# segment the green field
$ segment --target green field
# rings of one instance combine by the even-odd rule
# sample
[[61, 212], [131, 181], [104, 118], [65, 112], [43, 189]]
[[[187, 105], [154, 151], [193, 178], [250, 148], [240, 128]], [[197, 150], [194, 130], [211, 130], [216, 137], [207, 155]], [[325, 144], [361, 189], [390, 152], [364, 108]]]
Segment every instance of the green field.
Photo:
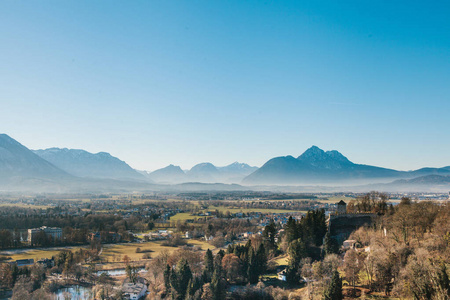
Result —
[[285, 198], [287, 199], [263, 199], [259, 200], [251, 199], [243, 200], [243, 202], [253, 202], [257, 201], [270, 202], [274, 202], [291, 201], [314, 201], [314, 199], [308, 198], [299, 198], [295, 199], [289, 198]]
[[38, 205], [19, 203], [12, 203], [2, 202], [4, 203], [0, 203], [0, 207], [8, 207], [6, 206], [13, 207], [25, 208], [34, 209], [45, 209], [51, 206], [45, 205]]
[[201, 216], [194, 216], [190, 214], [192, 213], [179, 213], [169, 218], [171, 222], [176, 221], [174, 222], [179, 221], [183, 222], [189, 220], [193, 220], [203, 217]]
[[288, 257], [287, 255], [284, 255], [282, 256], [277, 257], [273, 260], [279, 265], [287, 265], [288, 263]]
[[231, 213], [240, 213], [238, 212], [247, 213], [251, 212], [272, 213], [280, 213], [299, 212], [306, 213], [306, 211], [299, 211], [282, 209], [254, 208], [245, 208], [221, 206], [209, 206], [207, 210], [208, 211], [213, 211], [217, 210], [220, 212], [225, 213], [227, 210]]
[[[226, 213], [228, 211], [233, 214], [236, 213], [248, 213], [252, 212], [269, 213], [290, 213], [288, 212], [297, 213], [297, 212], [306, 213], [307, 211], [286, 210], [282, 209], [277, 209], [255, 208], [244, 208], [224, 206], [210, 206], [202, 212], [213, 212], [217, 210], [222, 213]], [[196, 220], [205, 216], [195, 216], [188, 213], [178, 213], [170, 218], [170, 223], [179, 221], [184, 222], [188, 220]]]
[[13, 254], [5, 254], [5, 252], [8, 253], [8, 251], [5, 251], [2, 253], [0, 255], [11, 256], [12, 260], [27, 259], [34, 259], [35, 261], [39, 260], [43, 258], [50, 258], [58, 253], [63, 250], [68, 250], [75, 251], [79, 249], [80, 248], [86, 248], [89, 246], [76, 246], [72, 247], [63, 247], [51, 248], [37, 249], [33, 249], [15, 250]]
[[[162, 241], [149, 241], [151, 242], [137, 243], [120, 244], [114, 245], [109, 245], [104, 247], [101, 255], [101, 260], [109, 262], [114, 262], [114, 258], [122, 257], [126, 254], [132, 261], [136, 261], [141, 260], [144, 253], [149, 253], [151, 257], [155, 257], [159, 255], [162, 251], [166, 251], [171, 252], [178, 249], [177, 247], [170, 247], [161, 245]], [[213, 249], [215, 247], [203, 241], [193, 240], [189, 240], [188, 244], [200, 247], [203, 250], [209, 249]], [[142, 253], [136, 253], [136, 248], [140, 247]]]
[[[103, 262], [112, 262], [117, 261], [120, 256], [121, 261], [126, 254], [132, 261], [137, 261], [142, 259], [142, 257], [145, 253], [149, 253], [151, 257], [155, 257], [165, 250], [171, 252], [179, 248], [175, 247], [161, 246], [162, 241], [152, 241], [148, 242], [138, 243], [114, 244], [104, 245], [102, 252], [100, 256]], [[75, 251], [81, 248], [88, 248], [88, 246], [76, 246], [74, 247], [46, 248], [47, 249], [31, 249], [17, 250], [10, 254], [5, 254], [9, 252], [7, 251], [0, 253], [3, 256], [10, 256], [12, 260], [27, 259], [33, 259], [36, 261], [45, 258], [50, 258], [56, 255], [63, 250], [68, 250]], [[191, 245], [200, 247], [203, 250], [209, 249], [213, 250], [215, 247], [204, 241], [200, 241], [191, 239], [187, 242]], [[136, 248], [141, 248], [142, 252], [140, 253], [136, 253]]]

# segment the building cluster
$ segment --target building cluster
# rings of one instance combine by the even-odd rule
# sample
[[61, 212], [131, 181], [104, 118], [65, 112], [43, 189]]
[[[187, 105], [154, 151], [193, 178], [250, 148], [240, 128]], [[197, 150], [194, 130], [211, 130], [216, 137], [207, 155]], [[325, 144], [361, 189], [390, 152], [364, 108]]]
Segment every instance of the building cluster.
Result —
[[165, 240], [169, 238], [170, 238], [173, 233], [173, 231], [167, 230], [157, 230], [159, 231], [149, 233], [144, 235], [144, 238], [146, 238], [149, 240]]

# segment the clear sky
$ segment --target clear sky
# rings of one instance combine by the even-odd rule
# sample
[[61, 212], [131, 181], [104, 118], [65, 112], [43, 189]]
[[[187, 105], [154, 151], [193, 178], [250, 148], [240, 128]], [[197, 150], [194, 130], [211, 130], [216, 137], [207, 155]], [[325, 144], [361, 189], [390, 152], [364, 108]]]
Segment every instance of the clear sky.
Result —
[[192, 1], [155, 0], [151, 1], [59, 1], [36, 1], [2, 0], [0, 4], [0, 129], [31, 149], [61, 147], [84, 149], [93, 152], [105, 151], [124, 160], [137, 169], [153, 170], [172, 163], [185, 168], [208, 161], [220, 166], [239, 161], [259, 166], [272, 157], [286, 155], [297, 156], [313, 144], [326, 150], [337, 149], [354, 162], [406, 170], [427, 166], [450, 166], [450, 1], [444, 1]]

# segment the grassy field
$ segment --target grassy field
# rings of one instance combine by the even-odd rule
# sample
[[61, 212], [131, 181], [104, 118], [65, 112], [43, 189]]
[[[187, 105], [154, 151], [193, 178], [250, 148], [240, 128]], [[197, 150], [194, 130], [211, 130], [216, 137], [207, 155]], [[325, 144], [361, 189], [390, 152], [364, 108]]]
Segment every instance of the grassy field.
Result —
[[[113, 262], [119, 258], [123, 258], [124, 255], [126, 255], [133, 261], [141, 260], [143, 255], [146, 253], [149, 253], [151, 257], [155, 257], [159, 255], [162, 251], [167, 251], [171, 252], [177, 250], [177, 247], [173, 247], [163, 246], [161, 241], [149, 241], [151, 242], [137, 243], [120, 244], [114, 245], [109, 245], [104, 247], [101, 255], [101, 260], [109, 262]], [[187, 242], [191, 245], [200, 247], [203, 250], [210, 249], [214, 249], [215, 247], [204, 241], [200, 241], [191, 239]], [[136, 248], [141, 248], [142, 253], [136, 253]]]
[[173, 222], [179, 221], [183, 222], [189, 220], [194, 220], [202, 217], [200, 216], [193, 216], [189, 213], [179, 213], [175, 215], [171, 217], [170, 216], [170, 221]]
[[27, 208], [34, 209], [45, 209], [51, 206], [43, 205], [35, 205], [31, 204], [17, 203], [12, 203], [2, 202], [4, 203], [0, 203], [0, 207], [10, 206], [11, 207]]
[[[126, 244], [108, 245], [104, 247], [101, 256], [102, 261], [107, 262], [122, 261], [123, 256], [127, 255], [131, 261], [141, 260], [143, 255], [146, 253], [150, 253], [151, 257], [158, 256], [163, 250], [172, 251], [177, 248], [170, 247], [166, 247], [157, 242], [147, 242], [145, 243], [132, 243]], [[143, 253], [136, 253], [136, 248], [140, 247]]]
[[[162, 246], [160, 241], [149, 241], [151, 242], [137, 243], [115, 244], [104, 245], [100, 258], [105, 262], [113, 262], [123, 258], [125, 254], [133, 261], [141, 260], [144, 253], [149, 253], [151, 257], [155, 257], [165, 250], [171, 252], [179, 248], [173, 247]], [[75, 251], [81, 248], [86, 248], [89, 246], [78, 246], [74, 247], [49, 248], [41, 249], [28, 249], [12, 251], [11, 252], [5, 251], [0, 254], [2, 256], [10, 256], [12, 260], [25, 259], [34, 259], [35, 261], [44, 258], [50, 258], [63, 250], [68, 250]], [[215, 247], [204, 241], [190, 240], [187, 242], [191, 245], [199, 247], [203, 250], [209, 249], [213, 250]], [[136, 248], [141, 248], [142, 252], [140, 253], [136, 253]]]
[[241, 201], [246, 202], [254, 202], [256, 201], [271, 202], [290, 201], [306, 201], [313, 200], [314, 202], [314, 199], [308, 198], [298, 198], [294, 199], [290, 198], [283, 199], [279, 198], [281, 199], [263, 199], [259, 200], [253, 199], [246, 199]]
[[280, 256], [274, 259], [275, 262], [279, 265], [287, 265], [288, 263], [288, 256], [286, 255], [282, 256]]
[[12, 254], [4, 254], [9, 252], [7, 251], [3, 251], [5, 252], [0, 253], [0, 255], [10, 256], [13, 260], [26, 259], [30, 259], [39, 260], [43, 258], [50, 258], [58, 253], [63, 250], [68, 250], [75, 251], [79, 249], [80, 248], [86, 248], [89, 246], [75, 246], [73, 247], [48, 248], [38, 249], [29, 249], [10, 251], [14, 253]]
[[276, 209], [255, 208], [241, 208], [237, 207], [221, 206], [209, 206], [207, 210], [208, 211], [213, 211], [218, 210], [219, 212], [226, 213], [224, 212], [228, 211], [231, 213], [240, 213], [238, 212], [247, 213], [252, 212], [271, 213], [282, 213], [297, 212], [301, 212], [305, 213], [307, 211], [296, 211], [292, 210]]
[[[252, 208], [244, 208], [224, 206], [209, 206], [204, 212], [208, 211], [213, 212], [217, 210], [222, 213], [226, 213], [228, 211], [231, 213], [240, 213], [238, 212], [247, 213], [251, 212], [270, 213], [281, 213], [298, 212], [305, 213], [308, 211], [299, 211], [279, 209]], [[179, 221], [183, 222], [189, 220], [193, 220], [203, 217], [201, 216], [194, 216], [189, 213], [178, 213], [170, 218], [170, 223]]]

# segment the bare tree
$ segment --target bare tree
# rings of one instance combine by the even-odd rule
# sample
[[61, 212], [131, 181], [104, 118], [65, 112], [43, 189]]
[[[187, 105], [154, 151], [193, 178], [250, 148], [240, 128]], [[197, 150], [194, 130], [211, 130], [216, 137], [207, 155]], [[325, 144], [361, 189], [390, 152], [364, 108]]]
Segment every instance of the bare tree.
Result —
[[359, 275], [362, 265], [361, 261], [360, 263], [360, 258], [358, 254], [354, 249], [349, 249], [346, 253], [344, 257], [344, 267], [345, 277], [348, 282], [352, 285], [353, 289], [353, 295], [355, 292], [355, 286], [359, 279]]

